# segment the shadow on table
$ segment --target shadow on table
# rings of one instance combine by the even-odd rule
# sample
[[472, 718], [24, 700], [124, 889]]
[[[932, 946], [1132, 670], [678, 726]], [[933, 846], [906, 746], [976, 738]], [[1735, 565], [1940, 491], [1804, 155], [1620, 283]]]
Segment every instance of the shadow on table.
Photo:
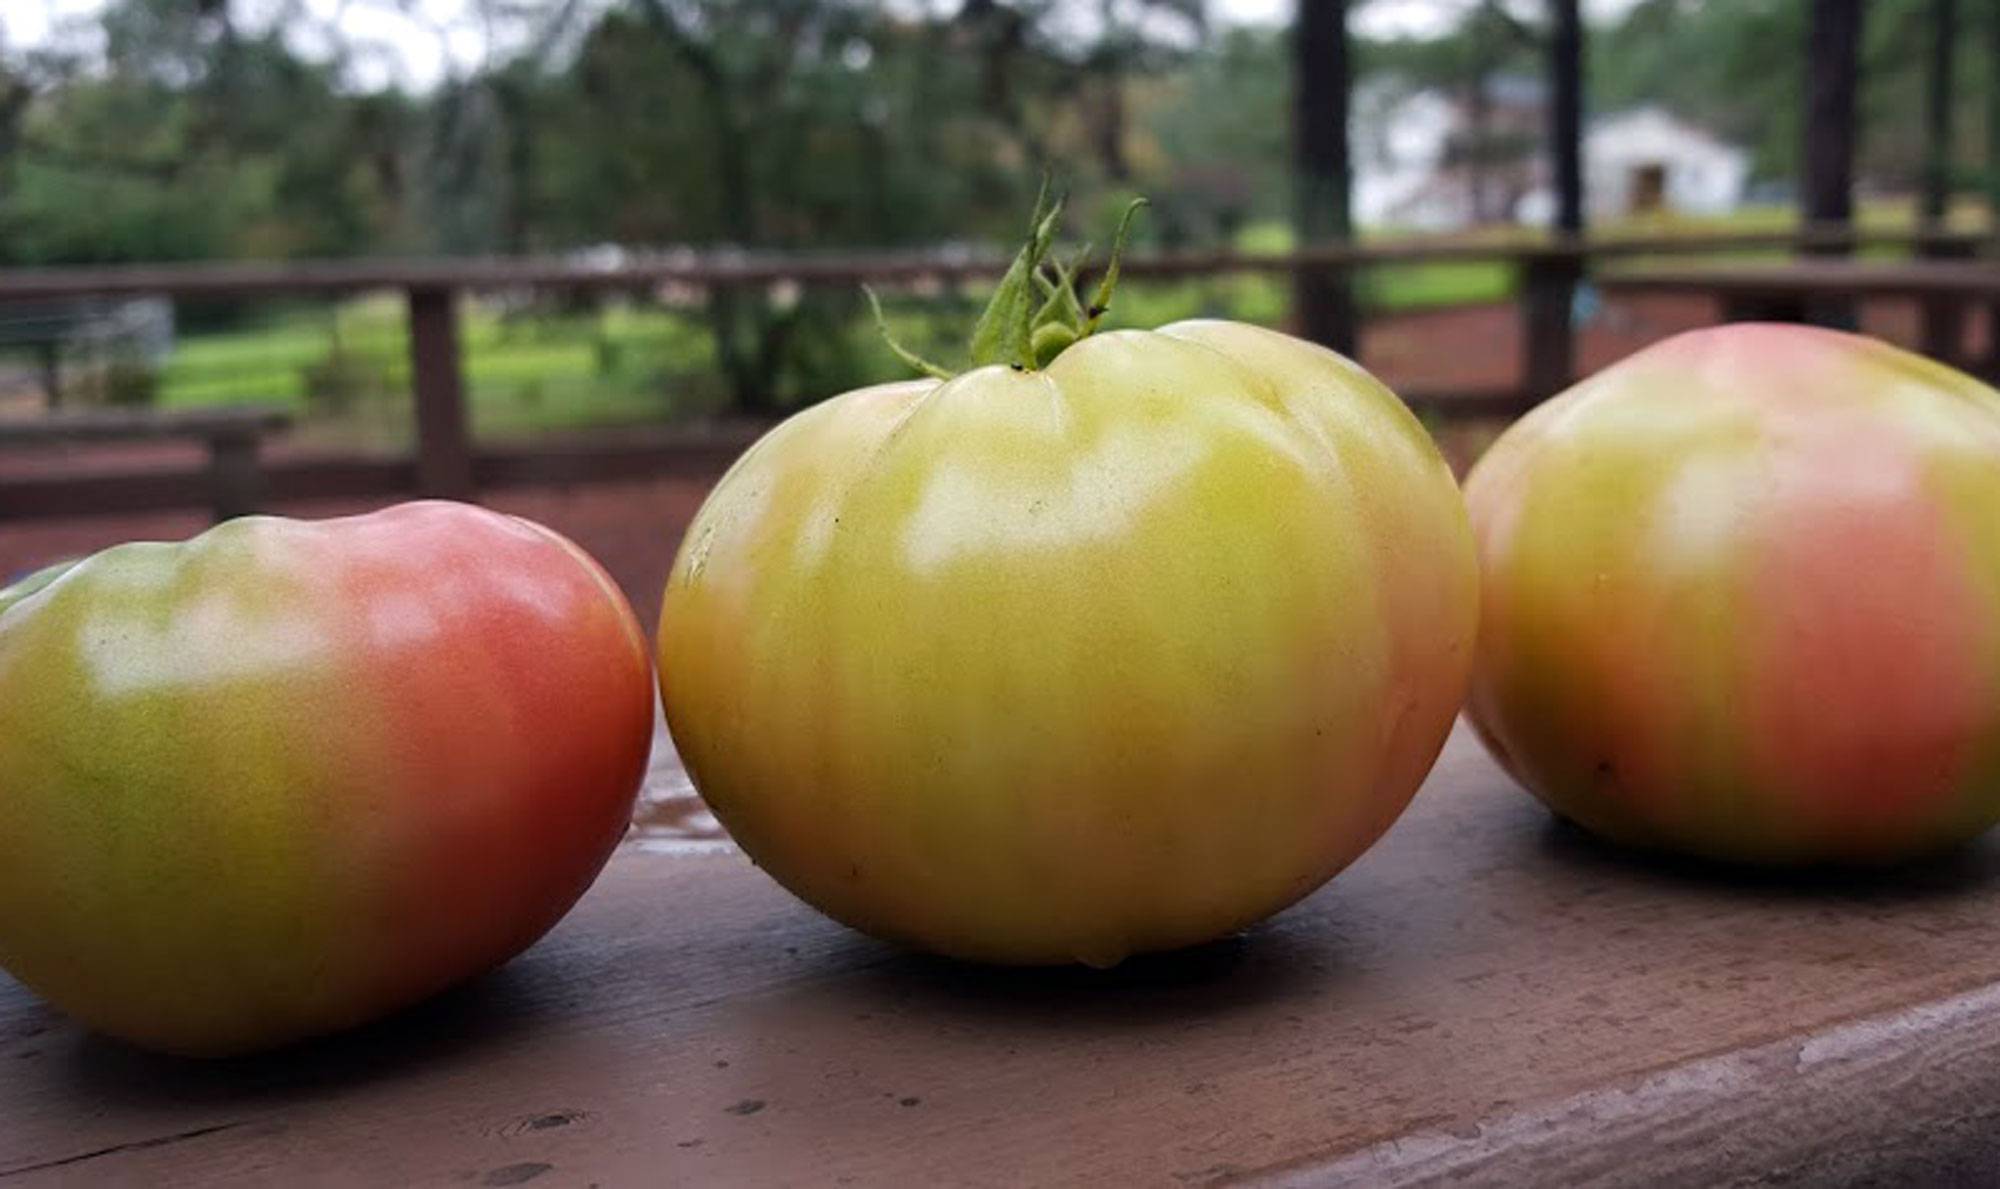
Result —
[[1095, 969], [1078, 965], [1039, 967], [986, 966], [891, 947], [857, 937], [853, 945], [879, 951], [836, 981], [838, 993], [850, 997], [857, 1014], [872, 1009], [940, 1008], [953, 1015], [1061, 1031], [1154, 1026], [1215, 1019], [1218, 1013], [1248, 1010], [1296, 995], [1321, 994], [1344, 973], [1340, 932], [1322, 918], [1309, 927], [1289, 928], [1284, 917], [1205, 944], [1163, 953], [1135, 955], [1108, 969]]
[[219, 1059], [181, 1058], [155, 1054], [97, 1034], [82, 1035], [68, 1054], [47, 1053], [47, 1058], [66, 1065], [60, 1076], [84, 1102], [200, 1104], [254, 1099], [264, 1107], [277, 1098], [312, 1096], [429, 1066], [446, 1069], [454, 1057], [485, 1046], [508, 1043], [529, 1032], [538, 1016], [553, 1011], [541, 989], [545, 974], [531, 957], [523, 957], [503, 968], [376, 1023], [258, 1055]]
[[1606, 841], [1552, 813], [1539, 837], [1540, 853], [1575, 872], [1602, 877], [1618, 877], [1759, 899], [1807, 899], [1888, 905], [1951, 898], [2000, 887], [2000, 846], [1991, 835], [1910, 861], [1886, 865], [1825, 865], [1774, 869], [1716, 860], [1690, 858]]

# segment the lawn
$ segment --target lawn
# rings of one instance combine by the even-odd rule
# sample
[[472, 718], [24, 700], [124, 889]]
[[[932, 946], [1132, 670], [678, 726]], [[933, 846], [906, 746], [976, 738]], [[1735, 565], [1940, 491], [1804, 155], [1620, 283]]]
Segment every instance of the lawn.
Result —
[[[713, 373], [713, 349], [704, 325], [688, 314], [622, 305], [582, 312], [552, 309], [511, 310], [486, 302], [467, 302], [459, 325], [470, 411], [476, 434], [505, 436], [547, 429], [652, 422], [717, 404], [721, 395]], [[256, 403], [285, 408], [325, 423], [340, 437], [395, 442], [408, 435], [408, 336], [401, 303], [394, 298], [376, 297], [329, 305], [279, 308], [235, 329], [182, 334], [158, 381], [156, 404], [170, 409], [225, 403]]]

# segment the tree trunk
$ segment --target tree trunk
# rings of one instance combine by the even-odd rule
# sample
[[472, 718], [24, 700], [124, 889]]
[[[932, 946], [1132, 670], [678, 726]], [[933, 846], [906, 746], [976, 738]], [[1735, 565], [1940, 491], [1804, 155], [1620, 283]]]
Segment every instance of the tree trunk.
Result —
[[1924, 223], [1931, 228], [1943, 229], [1951, 192], [1954, 100], [1953, 85], [1956, 27], [1956, 0], [1930, 0], [1931, 38], [1927, 65], [1926, 148], [1921, 214]]
[[[1802, 200], [1802, 215], [1809, 228], [1845, 228], [1851, 226], [1859, 46], [1863, 19], [1863, 0], [1812, 0], [1808, 21]], [[1839, 297], [1810, 301], [1802, 313], [1811, 322], [1850, 329], [1857, 325], [1853, 303]], [[1845, 244], [1817, 245], [1810, 250], [1823, 254], [1846, 254]]]
[[1490, 146], [1491, 102], [1486, 66], [1483, 62], [1476, 66], [1469, 84], [1467, 107], [1467, 129], [1464, 155], [1471, 222], [1475, 225], [1482, 225], [1492, 221], [1488, 191], [1488, 174]]
[[1812, 0], [1807, 33], [1807, 67], [1802, 192], [1804, 217], [1810, 224], [1844, 226], [1851, 223], [1859, 44], [1862, 24], [1863, 0]]
[[1564, 234], [1579, 234], [1584, 228], [1582, 140], [1582, 102], [1583, 50], [1579, 0], [1550, 0], [1552, 31], [1549, 62], [1550, 80], [1550, 133], [1553, 163], [1553, 179], [1556, 201], [1555, 228]]
[[[1301, 248], [1347, 244], [1352, 238], [1348, 125], [1349, 74], [1346, 0], [1298, 0], [1293, 36], [1293, 83], [1294, 221]], [[1351, 355], [1355, 352], [1356, 325], [1349, 280], [1345, 269], [1301, 268], [1294, 277], [1297, 328], [1305, 337]]]
[[1127, 120], [1123, 71], [1114, 58], [1103, 67], [1100, 74], [1095, 136], [1098, 157], [1109, 181], [1122, 186], [1130, 181], [1132, 173], [1125, 149], [1125, 134]]
[[1113, 0], [1099, 0], [1102, 45], [1096, 55], [1097, 95], [1093, 135], [1099, 160], [1108, 177], [1114, 184], [1123, 185], [1131, 179], [1131, 169], [1125, 153], [1126, 108], [1124, 88], [1125, 55], [1120, 46], [1122, 38], [1119, 27], [1117, 6]]
[[[1987, 56], [1989, 67], [1987, 78], [1987, 142], [1985, 186], [1989, 210], [1989, 232], [2000, 242], [2000, 11], [1989, 9], [1987, 16], [1988, 47]], [[1993, 352], [1996, 359], [2000, 359], [2000, 324], [1993, 328]], [[1995, 317], [2000, 319], [2000, 304], [1995, 304]]]
[[53, 340], [37, 344], [37, 353], [46, 409], [52, 412], [62, 407], [63, 399], [60, 358], [60, 344]]
[[[1920, 234], [1917, 254], [1926, 258], [1950, 258], [1959, 254], [1958, 249], [1941, 238], [1946, 226], [1953, 179], [1953, 83], [1957, 8], [1955, 0], [1930, 0], [1930, 38], [1926, 63], [1925, 152], [1922, 188], [1919, 201]], [[1925, 354], [1949, 362], [1960, 358], [1968, 303], [1957, 297], [1933, 296], [1920, 302], [1920, 348]]]

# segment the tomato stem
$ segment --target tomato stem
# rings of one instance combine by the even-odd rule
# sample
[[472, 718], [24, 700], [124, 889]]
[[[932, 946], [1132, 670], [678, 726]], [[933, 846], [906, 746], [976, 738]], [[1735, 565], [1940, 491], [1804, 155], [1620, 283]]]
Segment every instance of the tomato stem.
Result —
[[[1061, 352], [1095, 332], [1108, 309], [1120, 278], [1120, 269], [1134, 216], [1148, 201], [1134, 198], [1121, 217], [1106, 270], [1088, 308], [1077, 297], [1077, 280], [1091, 249], [1086, 245], [1067, 265], [1050, 257], [1065, 202], [1061, 196], [1051, 199], [1049, 181], [1045, 176], [1024, 241], [974, 328], [970, 348], [972, 367], [1000, 364], [1029, 372], [1046, 366]], [[954, 374], [907, 349], [893, 337], [875, 292], [863, 285], [882, 338], [901, 362], [924, 375], [944, 381]]]

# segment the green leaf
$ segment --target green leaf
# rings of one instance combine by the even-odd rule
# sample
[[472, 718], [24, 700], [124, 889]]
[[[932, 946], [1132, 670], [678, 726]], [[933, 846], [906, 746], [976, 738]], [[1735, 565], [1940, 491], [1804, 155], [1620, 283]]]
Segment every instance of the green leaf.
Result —
[[1038, 197], [1027, 240], [1000, 282], [990, 302], [975, 327], [971, 347], [972, 364], [976, 367], [997, 362], [1030, 369], [1035, 365], [1032, 340], [1036, 276], [1047, 254], [1063, 207], [1060, 200], [1050, 203], [1046, 179]]

